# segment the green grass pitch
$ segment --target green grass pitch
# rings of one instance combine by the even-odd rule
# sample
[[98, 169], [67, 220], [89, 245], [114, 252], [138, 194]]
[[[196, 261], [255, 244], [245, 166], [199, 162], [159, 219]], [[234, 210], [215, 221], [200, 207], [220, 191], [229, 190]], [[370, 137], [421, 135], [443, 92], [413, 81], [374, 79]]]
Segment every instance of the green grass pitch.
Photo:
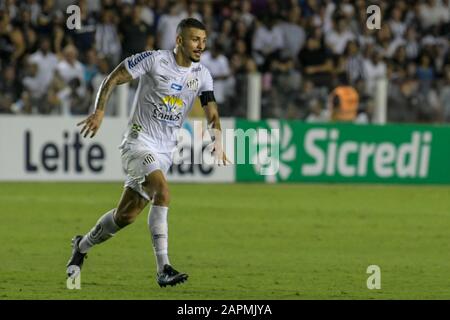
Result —
[[[114, 238], [90, 251], [81, 275], [81, 290], [66, 289], [65, 265], [70, 255], [70, 240], [73, 235], [87, 232], [104, 212], [115, 206], [121, 192], [122, 183], [1, 183], [0, 188], [0, 299], [257, 299], [450, 299], [450, 186], [351, 185], [287, 184], [274, 185], [252, 184], [171, 184], [172, 202], [169, 214], [169, 251], [174, 267], [190, 275], [189, 281], [180, 286], [159, 289], [155, 280], [155, 265], [147, 223], [148, 206], [134, 224], [119, 232]], [[381, 269], [381, 290], [369, 290], [366, 285], [368, 265], [378, 265]]]

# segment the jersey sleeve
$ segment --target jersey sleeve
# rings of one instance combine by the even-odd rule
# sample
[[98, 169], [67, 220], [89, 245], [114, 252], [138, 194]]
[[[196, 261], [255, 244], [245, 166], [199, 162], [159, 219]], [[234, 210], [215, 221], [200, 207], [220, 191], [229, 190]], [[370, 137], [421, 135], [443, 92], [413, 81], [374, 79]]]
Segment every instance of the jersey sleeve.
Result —
[[155, 51], [146, 51], [130, 56], [124, 60], [125, 67], [134, 80], [140, 76], [152, 71], [152, 68], [154, 64], [155, 58]]
[[201, 84], [199, 91], [199, 95], [200, 95], [204, 92], [213, 91], [213, 80], [211, 75], [209, 71], [206, 67], [203, 66], [203, 72]]

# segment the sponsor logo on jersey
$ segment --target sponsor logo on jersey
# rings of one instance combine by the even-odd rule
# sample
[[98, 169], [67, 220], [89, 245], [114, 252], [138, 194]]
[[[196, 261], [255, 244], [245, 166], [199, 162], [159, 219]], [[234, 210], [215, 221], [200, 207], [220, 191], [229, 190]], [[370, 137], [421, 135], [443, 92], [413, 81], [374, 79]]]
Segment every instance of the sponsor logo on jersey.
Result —
[[167, 121], [174, 122], [178, 121], [181, 119], [182, 113], [180, 112], [176, 114], [167, 113], [161, 110], [162, 109], [155, 109], [157, 108], [153, 109], [152, 117], [157, 120]]
[[198, 84], [199, 82], [197, 78], [193, 79], [188, 80], [186, 84], [189, 89], [195, 91], [198, 89]]
[[172, 89], [179, 91], [181, 91], [182, 87], [182, 85], [174, 83], [172, 83], [171, 88]]
[[165, 96], [163, 99], [164, 104], [166, 108], [167, 112], [171, 112], [174, 113], [180, 111], [183, 107], [183, 103], [182, 99], [176, 96]]
[[191, 72], [199, 72], [201, 70], [201, 66], [197, 66], [199, 67], [196, 67], [192, 69], [191, 68]]
[[182, 116], [182, 110], [184, 106], [182, 99], [176, 96], [165, 96], [162, 100], [164, 104], [154, 104], [156, 108], [153, 110], [152, 117], [155, 119], [165, 121], [175, 122], [180, 120]]
[[139, 54], [132, 58], [130, 57], [127, 62], [128, 62], [128, 66], [130, 69], [134, 68], [137, 64], [146, 58], [152, 55], [154, 53], [147, 51], [149, 52], [144, 52], [140, 54]]

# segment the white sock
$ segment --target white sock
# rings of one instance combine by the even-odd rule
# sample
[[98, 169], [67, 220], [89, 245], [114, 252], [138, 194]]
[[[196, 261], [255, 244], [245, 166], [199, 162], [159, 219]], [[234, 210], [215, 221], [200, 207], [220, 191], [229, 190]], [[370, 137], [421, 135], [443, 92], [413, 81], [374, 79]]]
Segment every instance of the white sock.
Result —
[[168, 207], [159, 206], [153, 205], [149, 213], [148, 220], [149, 229], [151, 234], [154, 252], [156, 258], [157, 266], [157, 271], [160, 272], [162, 271], [165, 264], [170, 264], [168, 256], [168, 225], [167, 221]]
[[85, 253], [93, 246], [101, 243], [107, 240], [113, 236], [120, 228], [114, 221], [114, 214], [117, 209], [112, 209], [101, 217], [97, 222], [95, 226], [85, 235], [79, 243], [80, 252]]

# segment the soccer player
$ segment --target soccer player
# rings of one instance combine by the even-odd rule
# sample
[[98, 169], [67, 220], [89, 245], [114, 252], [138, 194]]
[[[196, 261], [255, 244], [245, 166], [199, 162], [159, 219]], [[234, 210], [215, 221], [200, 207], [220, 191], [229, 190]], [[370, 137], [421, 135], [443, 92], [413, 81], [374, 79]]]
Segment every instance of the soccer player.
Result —
[[126, 132], [120, 147], [122, 162], [127, 174], [123, 192], [117, 207], [104, 214], [87, 234], [75, 236], [72, 240], [72, 255], [67, 265], [67, 273], [69, 277], [76, 277], [80, 272], [87, 252], [94, 246], [107, 240], [120, 230], [133, 222], [149, 201], [153, 201], [148, 217], [148, 224], [151, 235], [157, 266], [157, 282], [162, 287], [183, 282], [189, 278], [187, 274], [176, 271], [170, 264], [168, 254], [168, 228], [167, 217], [170, 198], [168, 184], [165, 176], [172, 163], [172, 152], [176, 146], [177, 130], [180, 129], [197, 96], [199, 96], [206, 115], [209, 127], [215, 131], [214, 155], [220, 164], [226, 165], [228, 161], [221, 144], [221, 126], [213, 91], [213, 82], [209, 71], [199, 62], [201, 54], [205, 50], [206, 38], [205, 26], [197, 19], [189, 18], [181, 21], [177, 27], [176, 46], [174, 50], [149, 51], [130, 56], [118, 65], [105, 79], [100, 86], [96, 99], [94, 112], [77, 125], [82, 125], [81, 134], [85, 137], [94, 137], [101, 125], [108, 99], [114, 87], [139, 77], [139, 84], [134, 102], [134, 109]]

